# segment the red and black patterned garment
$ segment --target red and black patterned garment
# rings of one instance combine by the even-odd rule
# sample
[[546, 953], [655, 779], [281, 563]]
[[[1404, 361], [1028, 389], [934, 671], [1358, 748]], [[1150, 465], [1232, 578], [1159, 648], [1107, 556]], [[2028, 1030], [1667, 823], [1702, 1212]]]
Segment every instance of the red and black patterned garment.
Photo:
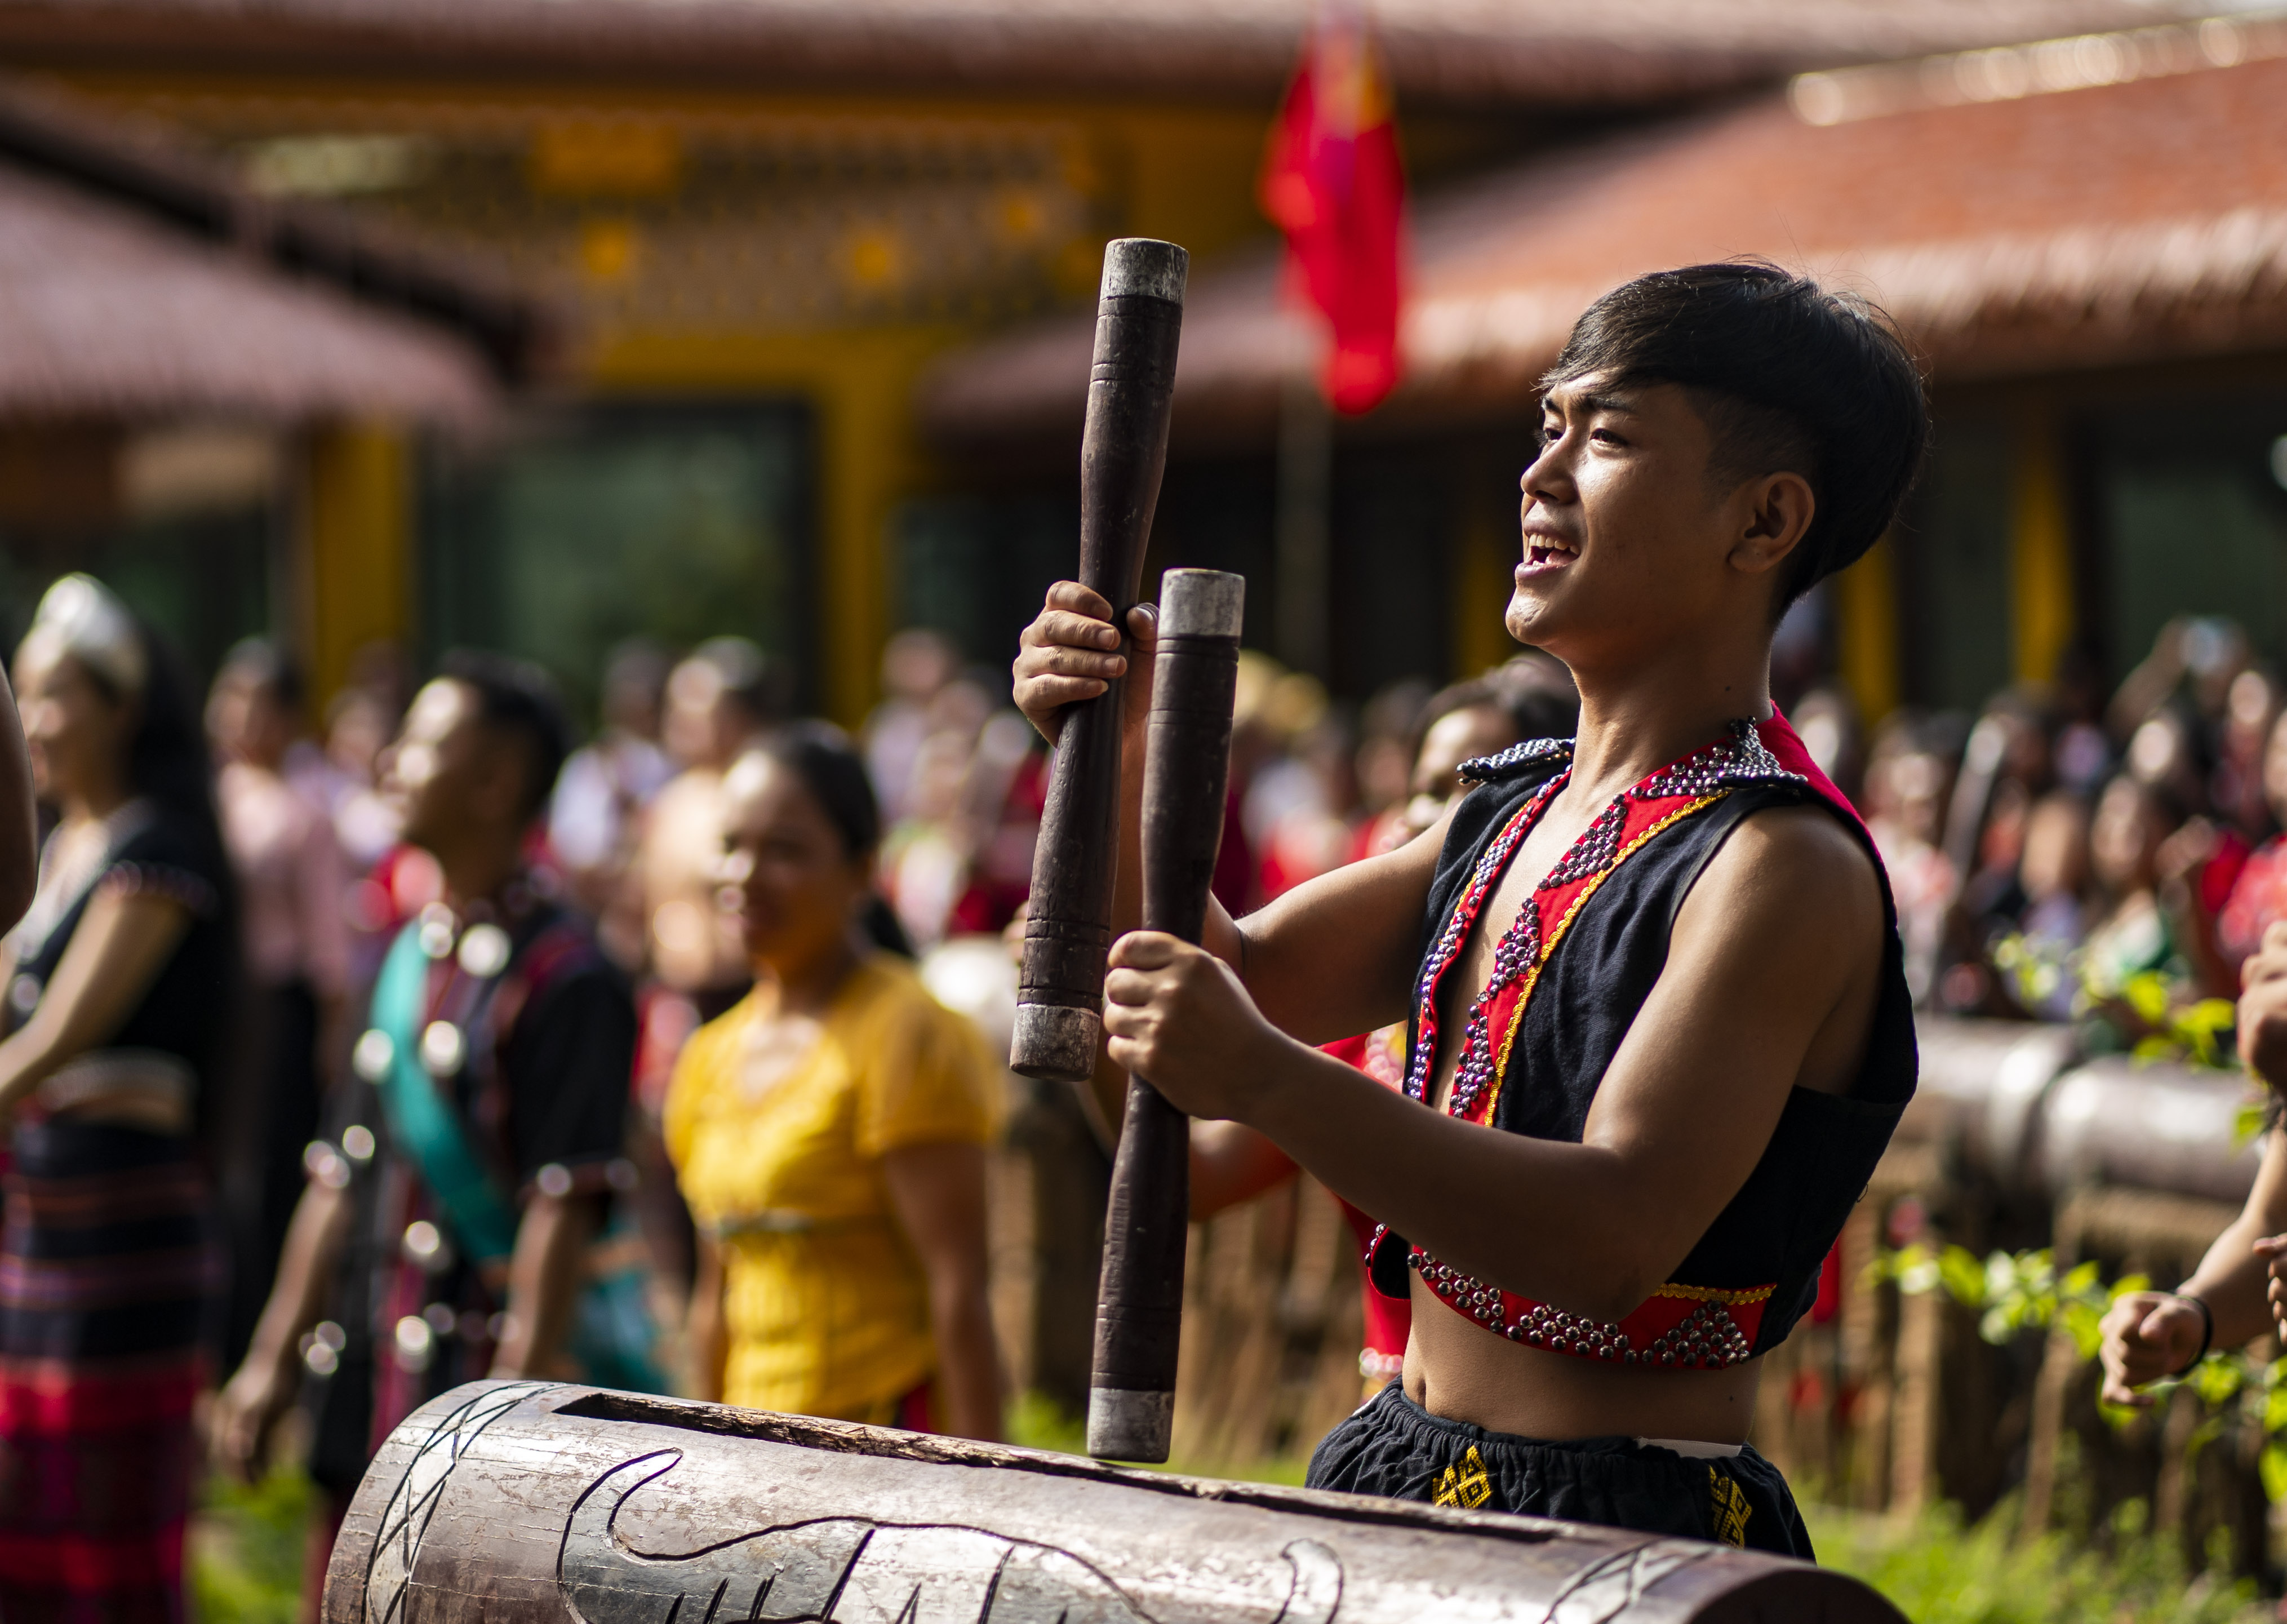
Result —
[[[1538, 1138], [1579, 1143], [1602, 1077], [1665, 965], [1674, 920], [1692, 884], [1744, 819], [1769, 807], [1809, 804], [1829, 809], [1881, 866], [1862, 822], [1776, 712], [1656, 772], [1616, 797], [1535, 890], [1496, 948], [1490, 983], [1466, 1008], [1453, 973], [1470, 933], [1531, 826], [1570, 775], [1570, 741], [1530, 742], [1460, 770], [1478, 786], [1460, 804], [1433, 883], [1409, 1042], [1408, 1094], [1426, 1102], [1439, 1053], [1460, 1045], [1449, 1113]], [[1918, 1057], [1893, 904], [1883, 875], [1887, 937], [1879, 996], [1865, 1058], [1853, 1085], [1837, 1095], [1794, 1089], [1759, 1163], [1666, 1283], [1617, 1324], [1570, 1313], [1475, 1279], [1381, 1229], [1368, 1248], [1376, 1289], [1403, 1297], [1411, 1265], [1444, 1303], [1495, 1334], [1524, 1345], [1610, 1363], [1660, 1368], [1712, 1368], [1743, 1363], [1779, 1343], [1816, 1298], [1822, 1264], [1882, 1153], [1915, 1086]]]
[[[202, 1344], [222, 1281], [207, 1188], [190, 1137], [51, 1112], [46, 1091], [27, 1103], [10, 1136], [0, 1239], [0, 1617], [89, 1624], [154, 1624], [183, 1617], [183, 1541], [197, 1455], [192, 1407], [205, 1377]], [[58, 1078], [138, 1081], [177, 1094], [195, 1110], [211, 1080], [230, 1002], [235, 925], [221, 852], [152, 802], [137, 798], [107, 818], [101, 852], [76, 874], [44, 854], [39, 895], [18, 935], [18, 955], [7, 985], [4, 1026], [14, 1031], [36, 1012], [91, 901], [103, 895], [155, 895], [182, 905], [190, 923], [136, 1004], [100, 1049], [82, 1052]]]

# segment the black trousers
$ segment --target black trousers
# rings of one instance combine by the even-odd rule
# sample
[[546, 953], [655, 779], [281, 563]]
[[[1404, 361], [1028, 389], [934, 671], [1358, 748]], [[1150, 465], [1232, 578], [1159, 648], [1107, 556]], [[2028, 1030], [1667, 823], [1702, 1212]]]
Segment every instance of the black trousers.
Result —
[[1327, 1435], [1313, 1455], [1306, 1483], [1312, 1487], [1622, 1527], [1656, 1534], [1710, 1541], [1814, 1560], [1808, 1535], [1781, 1473], [1750, 1446], [1728, 1458], [1701, 1460], [1621, 1436], [1555, 1442], [1521, 1438], [1429, 1414], [1394, 1382]]

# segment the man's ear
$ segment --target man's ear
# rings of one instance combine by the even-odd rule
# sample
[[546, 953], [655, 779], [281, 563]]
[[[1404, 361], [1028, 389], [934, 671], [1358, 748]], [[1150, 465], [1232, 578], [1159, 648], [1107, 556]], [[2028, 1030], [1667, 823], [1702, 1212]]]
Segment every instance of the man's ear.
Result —
[[1777, 472], [1748, 482], [1741, 487], [1737, 499], [1742, 506], [1744, 524], [1729, 554], [1729, 562], [1748, 574], [1763, 574], [1774, 569], [1791, 555], [1807, 534], [1815, 515], [1816, 496], [1806, 478], [1792, 472]]

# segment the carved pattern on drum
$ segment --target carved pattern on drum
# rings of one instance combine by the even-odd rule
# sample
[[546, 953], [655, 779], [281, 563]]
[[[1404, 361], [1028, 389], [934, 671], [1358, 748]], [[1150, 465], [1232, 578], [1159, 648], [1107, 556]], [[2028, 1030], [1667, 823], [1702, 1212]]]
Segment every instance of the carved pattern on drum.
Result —
[[1715, 1548], [1688, 1541], [1660, 1541], [1606, 1558], [1571, 1580], [1555, 1600], [1549, 1613], [1549, 1624], [1604, 1624], [1634, 1604], [1650, 1587], [1675, 1570], [1712, 1554]]
[[422, 1541], [446, 1483], [463, 1454], [486, 1428], [518, 1405], [559, 1384], [526, 1382], [490, 1388], [441, 1417], [430, 1438], [420, 1445], [381, 1513], [363, 1590], [365, 1624], [397, 1624]]
[[[683, 1452], [670, 1449], [636, 1457], [607, 1471], [585, 1490], [567, 1517], [558, 1565], [558, 1590], [582, 1624], [786, 1624], [804, 1620], [847, 1624], [1152, 1624], [1102, 1571], [1070, 1552], [967, 1526], [890, 1524], [854, 1517], [823, 1518], [767, 1528], [685, 1554], [665, 1555], [635, 1550], [615, 1525], [618, 1512], [633, 1493], [673, 1469]], [[1313, 1541], [1296, 1541], [1281, 1552], [1294, 1573], [1291, 1591], [1271, 1624], [1331, 1624], [1339, 1604], [1343, 1574], [1333, 1550]]]

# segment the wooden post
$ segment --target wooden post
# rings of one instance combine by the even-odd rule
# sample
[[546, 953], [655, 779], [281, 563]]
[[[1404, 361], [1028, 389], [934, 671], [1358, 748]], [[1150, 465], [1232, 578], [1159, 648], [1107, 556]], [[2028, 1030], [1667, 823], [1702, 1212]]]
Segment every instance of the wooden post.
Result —
[[[1108, 1209], [1088, 1422], [1088, 1451], [1095, 1457], [1159, 1462], [1167, 1459], [1175, 1406], [1188, 1219], [1188, 1120], [1140, 1076], [1131, 1076]], [[1246, 581], [1239, 574], [1176, 569], [1164, 576], [1143, 798], [1143, 926], [1197, 943], [1203, 930], [1224, 807]]]
[[1799, 1562], [1688, 1540], [1365, 1497], [1184, 1478], [1053, 1454], [569, 1385], [525, 1382], [469, 1383], [420, 1409], [385, 1440], [352, 1502], [332, 1554], [321, 1611], [327, 1624], [720, 1624], [802, 1620], [940, 1620], [946, 1624], [1411, 1624], [1419, 1620], [1585, 1620], [1696, 1624], [1743, 1618], [1895, 1624], [1901, 1615], [1859, 1581]]
[[[1019, 1073], [1045, 1080], [1083, 1082], [1093, 1073], [1101, 1036], [1100, 1008], [1118, 846], [1123, 682], [1115, 681], [1106, 693], [1068, 709], [1059, 739], [1036, 850], [1010, 1066]], [[1112, 242], [1105, 254], [1082, 450], [1080, 581], [1110, 602], [1125, 645], [1127, 614], [1137, 600], [1144, 555], [1165, 461], [1188, 258], [1177, 245], [1144, 238]]]

